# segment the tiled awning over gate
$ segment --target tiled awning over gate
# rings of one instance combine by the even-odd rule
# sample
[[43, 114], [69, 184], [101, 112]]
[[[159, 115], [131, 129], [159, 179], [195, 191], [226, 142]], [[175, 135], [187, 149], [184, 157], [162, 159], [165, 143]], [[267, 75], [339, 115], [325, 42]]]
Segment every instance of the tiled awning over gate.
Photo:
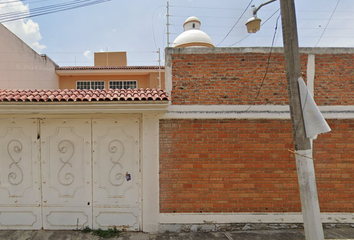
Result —
[[92, 90], [66, 89], [62, 90], [58, 89], [54, 90], [45, 90], [41, 89], [29, 90], [0, 90], [0, 102], [68, 102], [72, 101], [76, 102], [87, 101], [91, 102], [96, 101], [169, 101], [170, 98], [166, 92], [160, 89], [142, 89], [114, 89]]

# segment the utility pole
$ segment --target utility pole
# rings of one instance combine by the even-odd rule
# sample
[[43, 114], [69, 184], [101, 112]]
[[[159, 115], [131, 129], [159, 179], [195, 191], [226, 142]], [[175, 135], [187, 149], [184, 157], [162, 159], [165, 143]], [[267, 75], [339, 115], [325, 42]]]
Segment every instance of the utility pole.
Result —
[[159, 80], [159, 83], [158, 88], [161, 89], [161, 58], [160, 53], [161, 55], [160, 51], [160, 47], [157, 52], [158, 52], [159, 58], [158, 63], [159, 61], [159, 78], [158, 76]]
[[167, 7], [166, 5], [167, 11], [166, 17], [167, 19], [167, 24], [166, 22], [167, 30], [166, 34], [167, 36], [167, 46], [168, 48], [170, 43], [169, 38], [170, 33], [169, 30], [169, 25], [170, 27], [169, 19], [169, 15], [170, 17], [169, 12], [169, 1], [167, 1]]
[[280, 0], [281, 11], [283, 32], [284, 52], [285, 56], [286, 74], [289, 98], [289, 104], [292, 124], [295, 153], [300, 192], [302, 211], [306, 240], [324, 240], [323, 230], [321, 221], [315, 176], [311, 145], [310, 140], [306, 136], [305, 128], [298, 84], [298, 79], [301, 75], [300, 55], [299, 52], [297, 30], [295, 7], [294, 0]]

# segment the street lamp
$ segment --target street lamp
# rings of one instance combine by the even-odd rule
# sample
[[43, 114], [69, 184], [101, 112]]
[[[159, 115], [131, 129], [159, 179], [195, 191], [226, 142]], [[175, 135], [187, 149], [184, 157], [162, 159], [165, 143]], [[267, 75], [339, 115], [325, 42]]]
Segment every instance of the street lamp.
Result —
[[253, 15], [254, 16], [249, 19], [248, 20], [246, 24], [248, 33], [254, 33], [260, 30], [261, 19], [257, 17], [257, 13], [260, 8], [266, 5], [275, 1], [277, 0], [270, 0], [268, 1], [263, 3], [256, 8], [255, 5], [253, 5], [251, 6]]

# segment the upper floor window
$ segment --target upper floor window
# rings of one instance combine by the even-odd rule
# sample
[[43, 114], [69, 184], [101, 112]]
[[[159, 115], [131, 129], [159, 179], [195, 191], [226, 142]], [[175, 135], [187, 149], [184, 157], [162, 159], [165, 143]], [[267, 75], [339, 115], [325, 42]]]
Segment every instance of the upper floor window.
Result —
[[76, 84], [76, 88], [79, 89], [95, 89], [93, 90], [98, 89], [104, 89], [105, 85], [104, 87], [104, 81], [77, 81]]
[[109, 88], [112, 89], [133, 89], [137, 88], [137, 81], [135, 80], [123, 80], [119, 81], [109, 81]]

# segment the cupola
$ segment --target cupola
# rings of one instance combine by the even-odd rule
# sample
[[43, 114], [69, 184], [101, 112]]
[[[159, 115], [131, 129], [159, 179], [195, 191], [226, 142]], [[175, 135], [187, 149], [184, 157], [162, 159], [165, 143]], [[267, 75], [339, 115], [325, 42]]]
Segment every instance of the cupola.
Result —
[[172, 47], [178, 48], [185, 47], [210, 47], [208, 48], [214, 47], [214, 46], [211, 39], [206, 33], [201, 30], [200, 29], [201, 24], [200, 20], [196, 17], [194, 16], [190, 16], [192, 17], [187, 18], [183, 25], [184, 29], [184, 32], [182, 33], [176, 38], [172, 44]]

